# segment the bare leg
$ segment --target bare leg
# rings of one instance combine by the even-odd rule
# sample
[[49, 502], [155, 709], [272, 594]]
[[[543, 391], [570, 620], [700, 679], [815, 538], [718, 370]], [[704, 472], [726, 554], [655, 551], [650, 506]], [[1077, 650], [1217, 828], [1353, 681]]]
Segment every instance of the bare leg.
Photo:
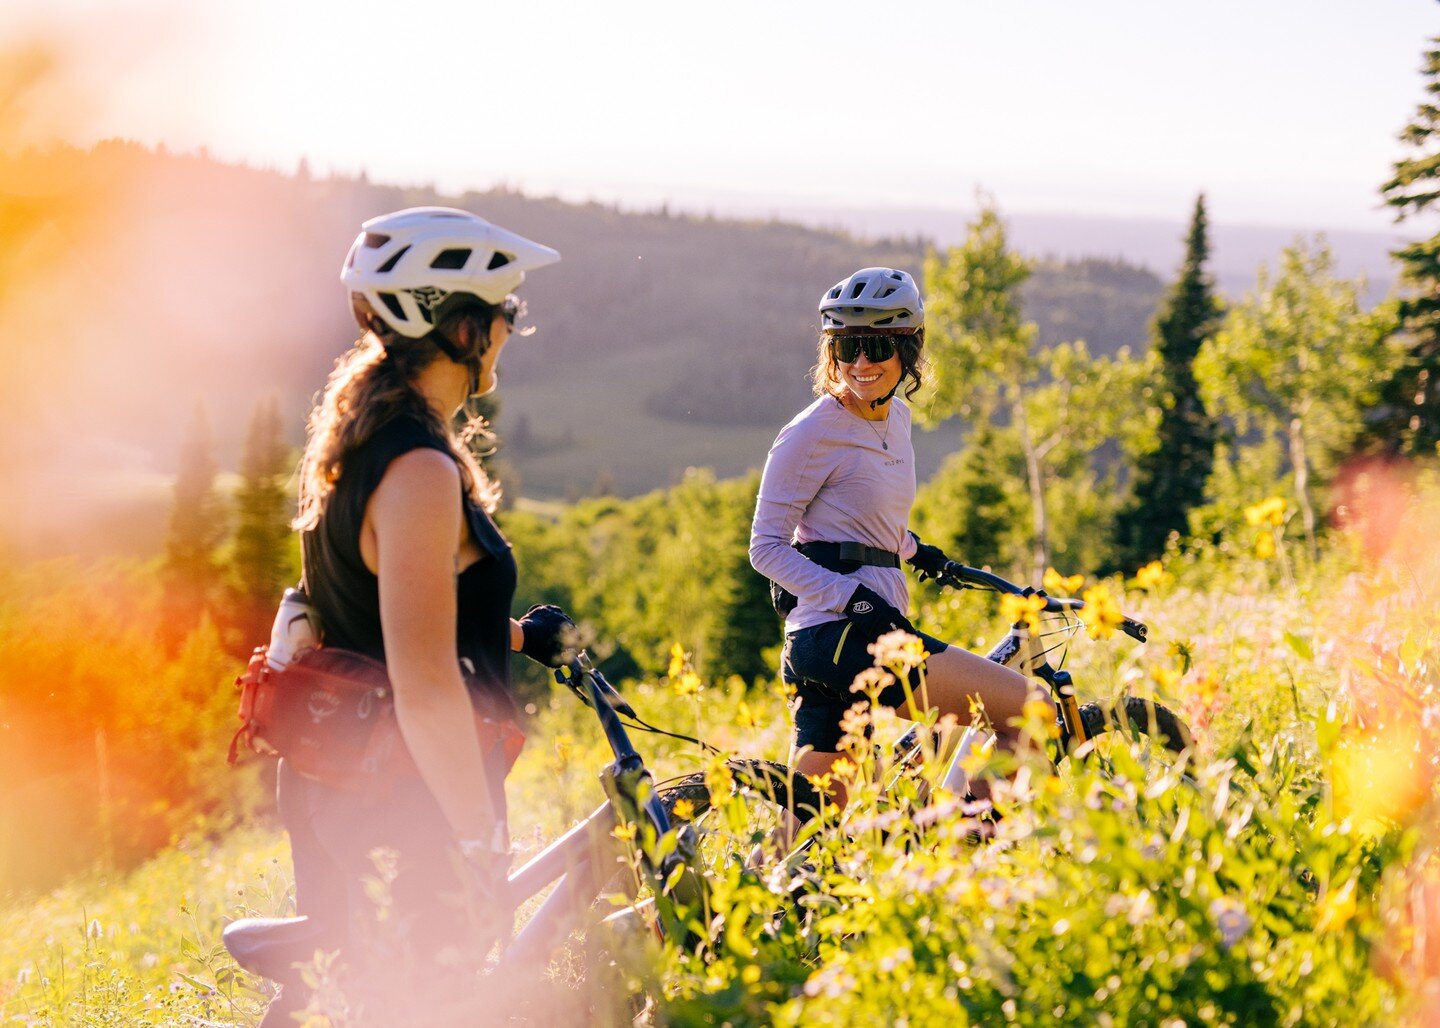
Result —
[[1051, 708], [1046, 720], [1054, 718], [1053, 702], [1043, 691], [1019, 673], [960, 647], [951, 646], [927, 659], [924, 687], [915, 694], [915, 703], [899, 713], [917, 720], [926, 708], [934, 707], [943, 715], [953, 715], [961, 724], [972, 723], [972, 698], [983, 704], [986, 727], [995, 734], [998, 746], [1012, 752], [1019, 746], [1020, 730], [1010, 722], [1020, 717], [1027, 699], [1039, 700]]
[[[936, 708], [942, 716], [951, 714], [962, 724], [972, 723], [973, 699], [983, 706], [984, 727], [995, 734], [997, 747], [1014, 753], [1020, 746], [1022, 732], [1011, 721], [1021, 717], [1026, 699], [1043, 702], [1049, 709], [1046, 720], [1054, 718], [1053, 702], [1045, 693], [1019, 673], [960, 647], [951, 646], [927, 659], [924, 685], [915, 693], [913, 704], [908, 703], [897, 712], [912, 720], [920, 720], [927, 709]], [[797, 774], [812, 778], [826, 774], [842, 754], [811, 750], [798, 755], [791, 753], [791, 762]], [[843, 782], [831, 782], [828, 797], [842, 810], [848, 799]], [[988, 788], [983, 781], [975, 781], [976, 796], [988, 797]]]

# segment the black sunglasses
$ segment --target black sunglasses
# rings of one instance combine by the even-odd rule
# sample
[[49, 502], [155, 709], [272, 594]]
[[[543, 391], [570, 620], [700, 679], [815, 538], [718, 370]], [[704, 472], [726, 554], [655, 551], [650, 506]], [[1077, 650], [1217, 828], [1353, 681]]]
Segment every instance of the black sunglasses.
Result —
[[879, 363], [890, 359], [895, 354], [896, 349], [893, 335], [881, 334], [858, 334], [831, 335], [830, 340], [831, 352], [840, 363], [849, 364], [854, 362], [862, 351], [870, 362]]

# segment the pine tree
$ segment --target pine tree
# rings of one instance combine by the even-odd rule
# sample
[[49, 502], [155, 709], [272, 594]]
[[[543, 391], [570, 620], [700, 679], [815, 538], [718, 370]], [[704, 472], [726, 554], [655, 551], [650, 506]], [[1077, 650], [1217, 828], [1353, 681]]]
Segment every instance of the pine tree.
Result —
[[1216, 431], [1215, 422], [1203, 406], [1194, 372], [1194, 360], [1204, 340], [1217, 328], [1221, 307], [1204, 266], [1209, 256], [1208, 225], [1203, 193], [1196, 202], [1186, 243], [1186, 253], [1179, 277], [1169, 293], [1154, 325], [1155, 346], [1161, 367], [1162, 414], [1158, 430], [1159, 446], [1138, 460], [1130, 501], [1116, 521], [1116, 543], [1121, 564], [1134, 568], [1162, 554], [1170, 533], [1186, 531], [1188, 511], [1203, 501], [1204, 488], [1212, 466]]
[[203, 408], [197, 405], [193, 423], [183, 442], [175, 485], [162, 572], [165, 594], [165, 631], [167, 645], [177, 646], [213, 605], [219, 578], [216, 552], [226, 532], [223, 505], [215, 485], [217, 467], [213, 452], [213, 442]]
[[[1408, 294], [1400, 306], [1405, 359], [1384, 390], [1377, 420], [1372, 426], [1370, 437], [1389, 449], [1408, 454], [1433, 454], [1440, 441], [1440, 232], [1392, 253], [1402, 266], [1402, 278]], [[1393, 165], [1394, 176], [1380, 188], [1387, 204], [1395, 209], [1397, 223], [1424, 214], [1440, 214], [1440, 35], [1432, 39], [1423, 64], [1425, 100], [1418, 106], [1414, 120], [1401, 131], [1399, 139], [1412, 154]]]
[[289, 453], [283, 439], [282, 425], [277, 402], [273, 398], [257, 403], [251, 418], [241, 462], [241, 480], [236, 493], [236, 528], [230, 566], [232, 604], [228, 620], [236, 628], [234, 643], [242, 651], [264, 642], [275, 607], [285, 586], [293, 579], [289, 522], [292, 511], [287, 488]]

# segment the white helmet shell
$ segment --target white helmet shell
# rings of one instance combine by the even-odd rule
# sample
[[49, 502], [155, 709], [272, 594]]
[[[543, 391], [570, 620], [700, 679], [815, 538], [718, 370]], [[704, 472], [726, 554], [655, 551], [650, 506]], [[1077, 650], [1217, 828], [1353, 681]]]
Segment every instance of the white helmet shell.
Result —
[[559, 252], [495, 225], [467, 211], [441, 207], [415, 207], [365, 221], [342, 266], [341, 281], [352, 294], [363, 296], [378, 317], [398, 334], [411, 339], [424, 337], [433, 327], [433, 311], [453, 293], [467, 293], [495, 306], [522, 283], [527, 271], [558, 262]]
[[825, 292], [819, 304], [823, 329], [828, 332], [838, 332], [876, 329], [905, 332], [915, 332], [924, 326], [923, 300], [913, 277], [905, 271], [880, 267], [859, 270]]

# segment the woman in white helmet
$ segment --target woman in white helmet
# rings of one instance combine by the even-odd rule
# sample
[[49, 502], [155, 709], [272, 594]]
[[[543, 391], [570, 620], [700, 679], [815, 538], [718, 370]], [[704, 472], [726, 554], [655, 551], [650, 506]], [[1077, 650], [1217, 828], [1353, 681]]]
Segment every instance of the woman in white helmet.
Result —
[[[299, 513], [305, 588], [323, 626], [325, 646], [354, 650], [385, 662], [393, 689], [396, 718], [418, 776], [400, 777], [378, 795], [351, 792], [303, 777], [281, 762], [278, 803], [293, 846], [297, 911], [315, 927], [317, 948], [336, 949], [368, 985], [403, 991], [407, 1016], [422, 1024], [425, 998], [444, 994], [447, 975], [436, 960], [465, 953], [474, 915], [498, 889], [510, 864], [502, 779], [509, 766], [482, 751], [473, 710], [510, 711], [508, 656], [515, 649], [555, 667], [570, 655], [572, 622], [555, 607], [536, 608], [518, 622], [509, 617], [517, 575], [510, 547], [490, 517], [498, 493], [450, 425], [467, 399], [495, 388], [497, 362], [523, 307], [512, 293], [530, 270], [558, 261], [558, 253], [461, 210], [416, 207], [367, 221], [340, 273], [362, 337], [338, 362], [311, 417], [301, 474]], [[392, 861], [386, 955], [376, 956], [376, 898], [366, 884], [381, 874], [374, 860], [381, 851]], [[285, 1025], [306, 1000], [304, 990], [286, 986], [263, 1023]]]
[[[967, 723], [972, 717], [972, 698], [978, 698], [1002, 748], [1018, 745], [1017, 730], [1010, 724], [1032, 693], [1024, 676], [915, 630], [905, 615], [909, 593], [901, 562], [909, 562], [922, 576], [938, 574], [947, 558], [938, 548], [924, 544], [907, 526], [916, 488], [910, 410], [896, 394], [904, 384], [907, 399], [922, 386], [924, 310], [916, 282], [906, 271], [866, 267], [833, 286], [821, 297], [822, 333], [812, 382], [817, 399], [781, 431], [767, 457], [752, 528], [750, 555], [753, 566], [774, 583], [778, 608], [786, 615], [782, 675], [796, 690], [793, 765], [806, 776], [826, 773], [838, 758], [842, 716], [862, 695], [850, 691], [856, 676], [874, 663], [868, 647], [881, 635], [899, 628], [921, 637], [928, 654], [922, 679], [917, 670], [911, 682], [916, 704], [932, 706]], [[880, 693], [880, 702], [912, 718], [922, 713], [910, 707], [903, 685], [895, 681]], [[843, 786], [835, 785], [833, 798], [842, 806], [846, 799]]]

